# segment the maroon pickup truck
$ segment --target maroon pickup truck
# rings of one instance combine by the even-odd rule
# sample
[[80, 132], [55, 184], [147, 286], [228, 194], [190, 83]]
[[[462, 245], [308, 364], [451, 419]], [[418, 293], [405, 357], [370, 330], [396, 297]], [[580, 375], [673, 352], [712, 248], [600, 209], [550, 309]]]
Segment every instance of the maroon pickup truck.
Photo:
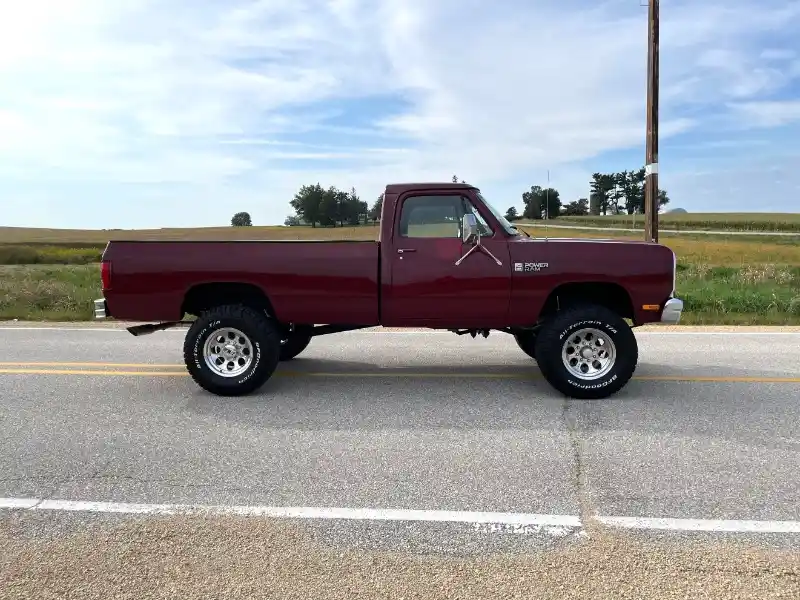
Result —
[[378, 326], [449, 330], [456, 334], [487, 335], [492, 330], [512, 335], [523, 352], [535, 359], [542, 374], [553, 387], [570, 398], [601, 399], [619, 391], [631, 379], [638, 361], [638, 344], [631, 328], [649, 323], [678, 323], [684, 303], [675, 297], [676, 256], [668, 247], [653, 243], [616, 240], [533, 238], [515, 229], [472, 185], [451, 183], [413, 183], [386, 186], [378, 241], [109, 241], [102, 258], [103, 298], [95, 301], [95, 317], [152, 323], [127, 328], [135, 336], [183, 324], [187, 315], [193, 315], [184, 344], [184, 360], [190, 374], [199, 386], [217, 395], [241, 395], [257, 389], [272, 376], [279, 361], [291, 360], [303, 351], [315, 336]]

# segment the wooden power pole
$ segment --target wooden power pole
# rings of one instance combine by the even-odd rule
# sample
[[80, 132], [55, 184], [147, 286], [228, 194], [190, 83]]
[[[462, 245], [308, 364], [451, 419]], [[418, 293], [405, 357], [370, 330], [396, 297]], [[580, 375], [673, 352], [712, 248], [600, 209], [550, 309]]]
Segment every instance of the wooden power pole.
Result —
[[646, 151], [645, 174], [645, 241], [658, 242], [658, 127], [659, 73], [659, 0], [649, 0], [648, 21], [648, 50], [646, 128]]

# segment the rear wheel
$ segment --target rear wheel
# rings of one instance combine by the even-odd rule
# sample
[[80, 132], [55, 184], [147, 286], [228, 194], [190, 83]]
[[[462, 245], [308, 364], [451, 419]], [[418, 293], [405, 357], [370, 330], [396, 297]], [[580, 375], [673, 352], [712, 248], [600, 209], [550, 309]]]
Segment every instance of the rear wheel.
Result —
[[578, 399], [601, 399], [613, 395], [625, 386], [634, 374], [638, 360], [638, 345], [632, 329], [620, 316], [605, 307], [590, 305], [570, 308], [559, 312], [543, 325], [536, 339], [535, 358], [544, 377], [552, 386], [567, 396]]
[[226, 396], [244, 395], [257, 389], [269, 379], [276, 369], [280, 351], [280, 335], [276, 326], [264, 313], [252, 308], [240, 305], [227, 305], [210, 309], [197, 318], [188, 331], [184, 344], [184, 360], [191, 377], [202, 388], [217, 395]]
[[308, 346], [312, 337], [308, 327], [297, 327], [282, 339], [280, 345], [279, 361], [288, 361], [293, 359], [305, 350]]

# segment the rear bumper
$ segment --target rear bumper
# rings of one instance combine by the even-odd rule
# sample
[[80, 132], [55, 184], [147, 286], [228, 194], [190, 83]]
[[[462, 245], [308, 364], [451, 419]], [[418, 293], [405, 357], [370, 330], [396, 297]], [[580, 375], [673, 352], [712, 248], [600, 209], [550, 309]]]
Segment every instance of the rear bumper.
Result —
[[665, 304], [661, 313], [661, 323], [675, 325], [679, 323], [682, 313], [684, 305], [683, 301], [677, 298], [670, 298]]
[[108, 311], [106, 302], [104, 298], [94, 300], [94, 319], [104, 319], [108, 317]]

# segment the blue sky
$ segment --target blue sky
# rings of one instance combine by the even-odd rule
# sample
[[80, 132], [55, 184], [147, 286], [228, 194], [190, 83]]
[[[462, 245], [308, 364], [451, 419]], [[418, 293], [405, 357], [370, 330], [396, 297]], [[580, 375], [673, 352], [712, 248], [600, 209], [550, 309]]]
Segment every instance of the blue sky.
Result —
[[[546, 185], [547, 171], [566, 202], [587, 195], [591, 172], [640, 168], [644, 161], [647, 12], [639, 0], [329, 0], [11, 0], [2, 2], [0, 24], [0, 204], [3, 225], [96, 228], [227, 225], [235, 211], [248, 210], [256, 224], [282, 224], [294, 192], [306, 182], [356, 189], [370, 203], [388, 182], [449, 180], [453, 173], [478, 187], [501, 209], [521, 204], [520, 195], [532, 184]], [[676, 205], [692, 211], [800, 211], [800, 28], [800, 1], [746, 0], [661, 0], [661, 183]]]

